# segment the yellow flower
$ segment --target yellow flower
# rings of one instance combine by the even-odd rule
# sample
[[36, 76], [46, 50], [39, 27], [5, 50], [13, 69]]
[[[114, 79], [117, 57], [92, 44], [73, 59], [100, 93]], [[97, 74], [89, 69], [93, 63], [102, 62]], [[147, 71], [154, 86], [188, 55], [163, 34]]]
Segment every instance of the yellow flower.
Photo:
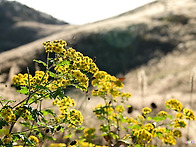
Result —
[[35, 136], [31, 135], [29, 138], [29, 140], [30, 140], [37, 145], [39, 144], [39, 139]]
[[183, 114], [179, 112], [177, 113], [176, 113], [175, 117], [178, 119], [183, 119]]
[[50, 147], [66, 147], [66, 144], [62, 143], [54, 143], [50, 144]]
[[162, 134], [166, 132], [166, 128], [164, 127], [158, 127], [160, 128], [155, 128], [155, 131], [158, 132], [162, 133]]
[[119, 105], [115, 107], [115, 110], [120, 113], [121, 113], [125, 110], [123, 106], [121, 105]]
[[171, 107], [169, 108], [176, 110], [174, 111], [180, 112], [182, 110], [183, 106], [180, 102], [181, 101], [179, 101], [175, 99], [171, 99], [167, 101], [166, 101], [165, 105]]
[[182, 137], [182, 132], [179, 130], [175, 130], [177, 129], [173, 130], [173, 133], [174, 137], [178, 137], [178, 138]]
[[67, 44], [65, 41], [61, 40], [56, 40], [52, 42], [50, 41], [44, 42], [43, 45], [45, 48], [47, 53], [48, 52], [63, 53], [65, 52], [64, 46], [65, 48]]
[[131, 94], [129, 93], [121, 93], [121, 97], [123, 98], [123, 97], [127, 98], [131, 97]]
[[195, 116], [193, 111], [189, 109], [185, 108], [184, 107], [183, 112], [184, 114], [186, 119], [193, 120], [195, 120]]
[[154, 129], [154, 125], [152, 123], [149, 123], [145, 124], [144, 128], [149, 131], [153, 130]]
[[141, 129], [135, 132], [135, 133], [137, 137], [137, 140], [139, 144], [144, 144], [146, 141], [148, 144], [151, 140], [153, 136], [151, 133], [144, 129]]
[[88, 137], [93, 136], [95, 132], [95, 128], [85, 128], [83, 132], [84, 132], [84, 136], [88, 138]]
[[180, 119], [176, 119], [175, 121], [174, 119], [174, 128], [185, 128], [187, 124], [186, 123], [185, 121]]
[[164, 111], [160, 111], [158, 114], [159, 116], [166, 117], [168, 116], [168, 113]]
[[169, 134], [165, 135], [165, 136], [161, 138], [162, 142], [164, 142], [166, 144], [175, 145], [176, 143], [176, 139], [171, 135], [173, 134]]
[[71, 121], [70, 122], [70, 123], [69, 127], [73, 127], [73, 128], [78, 125], [81, 125], [83, 121], [83, 117], [80, 111], [73, 109], [72, 109], [68, 112], [67, 116], [67, 120]]
[[130, 123], [134, 125], [139, 123], [136, 121], [138, 120], [133, 119], [135, 118], [130, 117], [128, 118], [126, 118], [128, 125]]
[[142, 113], [145, 115], [151, 112], [152, 111], [151, 108], [147, 107], [145, 107], [142, 109]]

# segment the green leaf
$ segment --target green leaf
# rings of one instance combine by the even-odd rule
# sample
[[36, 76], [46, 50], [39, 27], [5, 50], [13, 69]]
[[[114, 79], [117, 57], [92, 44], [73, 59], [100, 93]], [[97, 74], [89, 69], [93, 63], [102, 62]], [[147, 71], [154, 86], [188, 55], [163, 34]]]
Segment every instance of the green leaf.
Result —
[[172, 119], [173, 119], [172, 115], [168, 115], [167, 118]]
[[42, 112], [45, 117], [48, 113], [47, 111], [43, 110]]
[[67, 65], [68, 67], [70, 64], [71, 63], [67, 60], [65, 60], [57, 64], [57, 66]]
[[166, 108], [170, 110], [170, 106], [166, 105], [165, 106]]
[[109, 135], [114, 139], [118, 139], [120, 137], [114, 132], [109, 132]]
[[64, 138], [71, 138], [72, 136], [72, 134], [71, 134], [64, 136]]
[[126, 105], [127, 108], [132, 107], [131, 105]]
[[60, 131], [63, 133], [65, 131], [64, 128], [65, 127], [61, 127]]
[[156, 132], [157, 137], [159, 138], [163, 136], [164, 135], [160, 132]]
[[120, 118], [122, 123], [128, 122], [127, 121], [123, 116], [124, 115], [120, 114]]
[[154, 120], [158, 122], [166, 119], [165, 118], [165, 117], [160, 116], [156, 116], [152, 118]]
[[140, 125], [135, 125], [131, 126], [127, 126], [127, 128], [134, 129], [140, 129]]
[[42, 114], [45, 116], [49, 114], [52, 116], [54, 116], [53, 109], [45, 109], [47, 110], [42, 110]]
[[77, 130], [82, 131], [80, 130], [84, 130], [85, 127], [77, 127]]
[[151, 120], [152, 118], [148, 116], [147, 119], [147, 120]]
[[33, 61], [41, 64], [45, 66], [46, 68], [47, 64], [46, 63], [40, 60], [38, 60], [34, 59]]
[[54, 73], [50, 71], [48, 71], [49, 75], [49, 76], [54, 78], [58, 76]]
[[28, 122], [20, 122], [21, 125], [26, 126], [30, 126], [30, 123]]
[[16, 91], [22, 94], [26, 94], [25, 95], [29, 93], [27, 87], [26, 86], [22, 86], [21, 89], [22, 90], [18, 90]]
[[42, 133], [37, 131], [38, 133], [39, 138], [43, 138], [43, 134]]
[[53, 109], [46, 109], [45, 111], [49, 113], [50, 115], [54, 116], [54, 114]]

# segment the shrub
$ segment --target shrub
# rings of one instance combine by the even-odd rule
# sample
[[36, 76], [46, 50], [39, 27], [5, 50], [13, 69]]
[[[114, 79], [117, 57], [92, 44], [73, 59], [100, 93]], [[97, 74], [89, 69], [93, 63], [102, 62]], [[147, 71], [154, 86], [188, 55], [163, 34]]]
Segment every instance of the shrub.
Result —
[[[47, 54], [47, 63], [39, 60], [33, 60], [36, 62], [43, 65], [45, 67], [45, 71], [35, 71], [35, 75], [31, 75], [27, 67], [27, 73], [23, 74], [18, 74], [13, 77], [13, 84], [19, 88], [18, 92], [27, 96], [20, 103], [1, 98], [0, 121], [0, 128], [3, 133], [1, 135], [0, 146], [7, 146], [19, 145], [26, 146], [36, 146], [43, 143], [45, 139], [54, 140], [53, 135], [59, 131], [70, 133], [65, 137], [72, 138], [72, 131], [83, 130], [83, 134], [77, 139], [70, 142], [62, 143], [53, 143], [49, 146], [64, 146], [68, 145], [73, 146], [102, 146], [100, 145], [95, 145], [96, 131], [100, 131], [103, 138], [106, 142], [106, 146], [133, 146], [158, 146], [161, 142], [165, 144], [176, 145], [176, 139], [182, 136], [180, 129], [186, 127], [185, 119], [195, 120], [195, 116], [192, 110], [183, 107], [183, 105], [176, 99], [167, 100], [165, 104], [168, 109], [176, 112], [175, 116], [169, 115], [169, 112], [161, 111], [154, 116], [151, 113], [151, 109], [147, 107], [142, 108], [142, 114], [134, 118], [125, 116], [125, 110], [132, 107], [126, 104], [132, 94], [128, 93], [124, 93], [119, 89], [123, 88], [123, 84], [121, 80], [111, 75], [104, 71], [100, 71], [93, 59], [86, 56], [72, 48], [67, 47], [67, 43], [62, 40], [57, 40], [53, 41], [48, 41], [43, 43]], [[66, 88], [73, 87], [77, 88], [84, 92], [88, 91], [90, 85], [96, 88], [92, 91], [92, 95], [103, 99], [105, 103], [103, 104], [99, 104], [92, 110], [95, 116], [100, 120], [99, 129], [83, 127], [82, 125], [83, 119], [82, 113], [78, 110], [74, 109], [75, 104], [75, 100], [66, 95], [65, 90]], [[56, 112], [52, 109], [42, 108], [42, 100], [52, 99], [53, 101], [52, 105], [59, 108], [59, 112]], [[13, 128], [18, 124], [23, 126], [22, 130], [16, 133]]]

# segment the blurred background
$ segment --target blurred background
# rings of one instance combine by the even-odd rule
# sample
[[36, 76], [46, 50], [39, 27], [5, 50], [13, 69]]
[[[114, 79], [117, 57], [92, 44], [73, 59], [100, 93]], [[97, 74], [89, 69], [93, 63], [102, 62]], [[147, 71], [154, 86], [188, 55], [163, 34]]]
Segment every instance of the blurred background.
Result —
[[[129, 102], [133, 107], [134, 112], [130, 115], [138, 114], [143, 105], [151, 107], [153, 102], [157, 106], [154, 111], [163, 110], [165, 100], [175, 97], [183, 103], [184, 107], [191, 108], [195, 111], [196, 107], [195, 89], [196, 59], [196, 0], [147, 0], [133, 1], [129, 0], [113, 1], [90, 1], [86, 0], [82, 1], [73, 0], [68, 2], [63, 0], [49, 1], [41, 0], [37, 1], [23, 0], [14, 1], [0, 0], [0, 95], [6, 98], [13, 99], [22, 99], [21, 95], [17, 95], [14, 88], [11, 85], [11, 77], [20, 72], [25, 73], [27, 65], [32, 73], [37, 69], [41, 68], [31, 60], [38, 59], [46, 60], [42, 43], [47, 40], [61, 39], [66, 40], [69, 46], [92, 58], [96, 56], [96, 63], [100, 69], [105, 71], [120, 78], [126, 78], [123, 82], [125, 86], [123, 92], [129, 92], [133, 95]], [[190, 124], [191, 130], [189, 134], [189, 140], [196, 140], [196, 122]], [[92, 98], [85, 107], [86, 110], [92, 109], [99, 100], [96, 98]], [[68, 93], [76, 99], [81, 96], [76, 90]], [[188, 138], [184, 137], [178, 141], [182, 144], [186, 142]], [[78, 101], [81, 106], [85, 99], [85, 94], [82, 101]]]

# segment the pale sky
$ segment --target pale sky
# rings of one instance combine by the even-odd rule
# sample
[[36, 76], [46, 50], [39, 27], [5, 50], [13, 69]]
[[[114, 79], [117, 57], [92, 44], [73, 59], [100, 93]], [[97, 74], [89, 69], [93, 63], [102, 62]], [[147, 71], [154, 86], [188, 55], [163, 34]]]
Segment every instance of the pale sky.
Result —
[[51, 15], [54, 17], [69, 23], [74, 24], [83, 24], [93, 22], [107, 18], [120, 14], [135, 8], [143, 5], [150, 2], [154, 1], [156, 0], [15, 0], [17, 1], [28, 6], [40, 11]]

